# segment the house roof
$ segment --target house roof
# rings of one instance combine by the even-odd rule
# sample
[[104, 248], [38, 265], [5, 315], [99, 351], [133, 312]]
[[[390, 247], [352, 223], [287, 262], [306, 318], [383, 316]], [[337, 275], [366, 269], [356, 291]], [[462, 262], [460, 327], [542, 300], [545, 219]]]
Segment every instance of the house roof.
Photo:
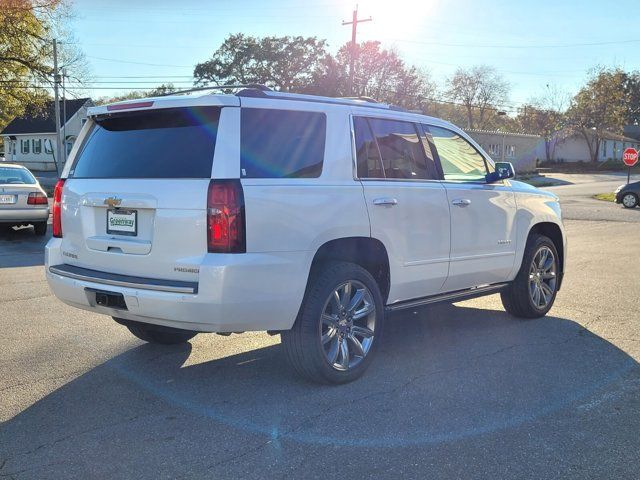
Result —
[[[55, 120], [55, 105], [54, 101], [48, 101], [45, 106], [41, 114], [36, 116], [29, 116], [17, 117], [10, 122], [0, 133], [1, 135], [34, 133], [53, 133], [56, 131]], [[64, 119], [61, 104], [60, 113], [60, 118], [63, 125], [70, 120], [85, 103], [90, 102], [91, 98], [74, 99], [66, 100], [66, 120]]]

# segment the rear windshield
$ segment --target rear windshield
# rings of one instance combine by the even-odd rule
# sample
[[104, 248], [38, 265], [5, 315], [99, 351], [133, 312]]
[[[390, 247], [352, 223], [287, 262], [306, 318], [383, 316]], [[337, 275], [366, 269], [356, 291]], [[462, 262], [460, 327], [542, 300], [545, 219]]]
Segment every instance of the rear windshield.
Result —
[[0, 167], [0, 184], [35, 184], [36, 180], [30, 172], [22, 168]]
[[72, 178], [210, 178], [220, 112], [220, 107], [191, 107], [187, 108], [164, 109], [142, 112], [128, 112], [98, 119], [82, 145], [81, 150], [70, 173]]

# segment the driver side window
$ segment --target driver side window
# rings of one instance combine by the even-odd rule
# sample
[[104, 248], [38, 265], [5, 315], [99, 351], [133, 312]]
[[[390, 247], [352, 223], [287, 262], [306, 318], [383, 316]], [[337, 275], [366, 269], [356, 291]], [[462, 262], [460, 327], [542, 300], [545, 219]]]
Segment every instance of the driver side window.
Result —
[[445, 180], [478, 182], [480, 181], [484, 182], [488, 172], [486, 163], [481, 154], [465, 139], [453, 131], [444, 128], [433, 126], [428, 126], [428, 129], [431, 133], [442, 167]]

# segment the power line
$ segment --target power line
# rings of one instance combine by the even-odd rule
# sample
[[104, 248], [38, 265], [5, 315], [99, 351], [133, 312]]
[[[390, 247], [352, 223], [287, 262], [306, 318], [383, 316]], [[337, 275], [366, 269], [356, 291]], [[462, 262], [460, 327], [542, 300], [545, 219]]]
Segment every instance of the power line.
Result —
[[186, 68], [193, 68], [193, 66], [169, 64], [159, 64], [142, 62], [132, 61], [117, 59], [103, 57], [89, 56], [87, 54], [87, 58], [91, 58], [105, 61], [109, 61], [118, 63], [131, 64], [159, 67], [165, 67]]
[[569, 48], [587, 46], [600, 46], [621, 44], [640, 43], [640, 39], [634, 39], [615, 41], [592, 42], [565, 44], [522, 45], [511, 45], [499, 44], [487, 45], [471, 43], [450, 43], [434, 41], [424, 41], [388, 38], [387, 40], [413, 44], [428, 45], [450, 47], [473, 48], [494, 48], [517, 49], [531, 49], [554, 48]]

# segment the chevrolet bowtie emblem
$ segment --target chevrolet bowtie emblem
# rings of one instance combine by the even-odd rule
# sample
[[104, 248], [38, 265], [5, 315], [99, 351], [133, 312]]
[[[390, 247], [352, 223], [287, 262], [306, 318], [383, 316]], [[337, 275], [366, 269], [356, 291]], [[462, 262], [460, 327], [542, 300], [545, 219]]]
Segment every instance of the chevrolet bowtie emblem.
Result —
[[109, 197], [104, 200], [104, 204], [109, 206], [113, 208], [120, 206], [122, 199], [114, 196], [115, 197]]

